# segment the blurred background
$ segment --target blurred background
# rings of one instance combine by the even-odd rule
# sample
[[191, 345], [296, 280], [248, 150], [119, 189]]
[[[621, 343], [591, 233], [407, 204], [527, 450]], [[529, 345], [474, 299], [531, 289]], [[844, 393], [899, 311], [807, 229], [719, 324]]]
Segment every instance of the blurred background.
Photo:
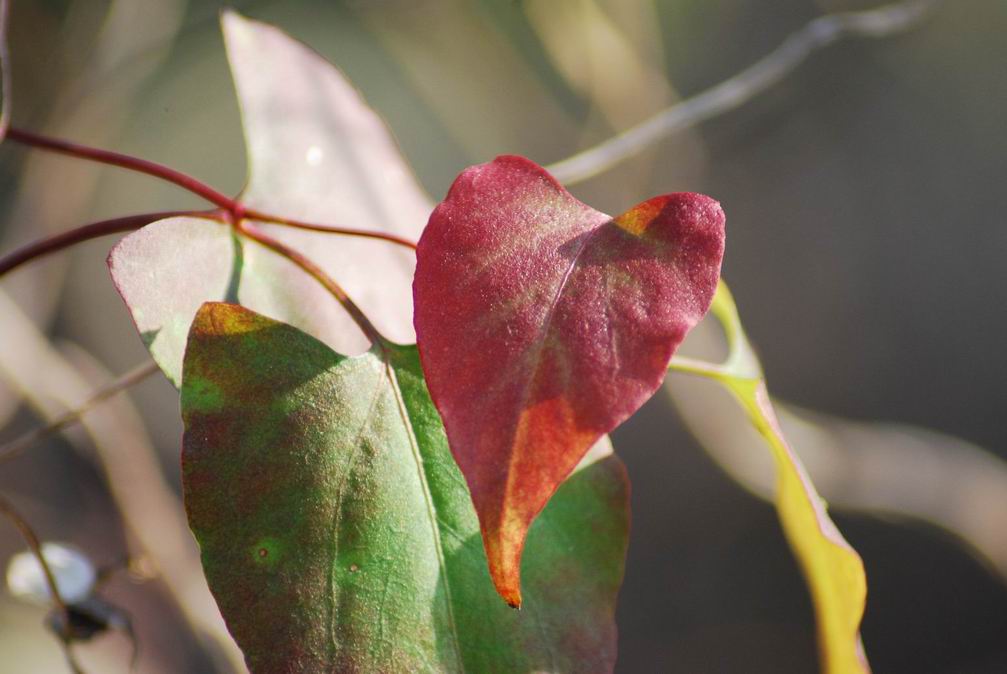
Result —
[[[794, 442], [833, 508], [834, 520], [865, 561], [870, 589], [862, 636], [875, 673], [1007, 673], [1007, 393], [1007, 265], [1007, 122], [1007, 4], [999, 0], [954, 0], [910, 32], [878, 40], [848, 40], [815, 54], [786, 80], [737, 110], [672, 137], [572, 191], [597, 209], [615, 214], [656, 193], [699, 190], [720, 199], [729, 218], [725, 273], [776, 396], [828, 417], [811, 430], [793, 418]], [[738, 72], [820, 13], [872, 7], [862, 0], [240, 0], [229, 6], [285, 29], [339, 65], [391, 127], [423, 186], [438, 200], [461, 169], [503, 153], [523, 154], [543, 164], [558, 161]], [[709, 452], [691, 434], [667, 395], [659, 395], [612, 436], [633, 480], [633, 530], [619, 612], [619, 672], [811, 673], [817, 670], [812, 607], [771, 506], [759, 498], [761, 469], [710, 434], [729, 423], [714, 406], [683, 404]], [[167, 163], [232, 194], [240, 191], [245, 175], [243, 139], [217, 20], [218, 0], [14, 0], [10, 25], [15, 125]], [[180, 424], [176, 390], [158, 374], [88, 417], [91, 422], [0, 467], [0, 492], [19, 506], [44, 538], [72, 541], [103, 565], [123, 558], [129, 534], [157, 541], [179, 515], [159, 510], [122, 517], [116, 489], [150, 488], [167, 510], [177, 505]], [[0, 441], [13, 439], [102, 383], [148, 359], [103, 263], [114, 240], [105, 238], [32, 265], [0, 281]], [[0, 240], [4, 251], [50, 232], [133, 212], [202, 207], [199, 200], [157, 181], [4, 143], [0, 150]], [[192, 617], [171, 600], [166, 583], [118, 574], [103, 595], [132, 614], [144, 672], [213, 672], [213, 656], [191, 634]], [[0, 672], [59, 672], [66, 668], [55, 640], [41, 627], [45, 611], [0, 596]], [[79, 650], [90, 671], [127, 671], [129, 644], [111, 635]], [[171, 569], [173, 588], [204, 602], [201, 576], [182, 559]], [[12, 527], [0, 527], [0, 563], [24, 546]]]

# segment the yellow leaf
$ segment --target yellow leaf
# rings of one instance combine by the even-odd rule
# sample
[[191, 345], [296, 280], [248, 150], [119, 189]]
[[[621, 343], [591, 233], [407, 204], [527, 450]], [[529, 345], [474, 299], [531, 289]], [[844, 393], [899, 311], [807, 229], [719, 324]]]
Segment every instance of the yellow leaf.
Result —
[[721, 282], [711, 309], [723, 326], [730, 348], [728, 359], [719, 365], [682, 358], [674, 359], [671, 365], [674, 369], [715, 379], [727, 388], [739, 402], [753, 425], [766, 441], [773, 455], [777, 476], [776, 507], [786, 538], [801, 567], [812, 598], [816, 617], [821, 666], [824, 674], [868, 674], [870, 670], [858, 633], [866, 602], [866, 580], [862, 560], [837, 529], [799, 459], [785, 440], [770, 399], [758, 360], [744, 334], [733, 299], [725, 284]]

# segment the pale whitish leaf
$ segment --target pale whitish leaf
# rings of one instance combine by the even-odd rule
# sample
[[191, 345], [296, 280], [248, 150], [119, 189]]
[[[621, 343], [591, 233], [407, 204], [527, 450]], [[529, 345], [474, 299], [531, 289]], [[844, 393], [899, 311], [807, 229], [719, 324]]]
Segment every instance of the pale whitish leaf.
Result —
[[[222, 20], [248, 144], [249, 178], [242, 198], [251, 208], [290, 218], [356, 228], [376, 229], [416, 240], [426, 222], [431, 205], [402, 158], [388, 130], [341, 73], [312, 50], [273, 27], [227, 12]], [[173, 382], [179, 383], [184, 342], [192, 318], [203, 301], [228, 299], [293, 324], [345, 354], [366, 350], [367, 340], [319, 285], [287, 261], [245, 240], [239, 248], [227, 227], [207, 220], [175, 218], [155, 223], [125, 238], [112, 252], [109, 262], [115, 283], [156, 361]], [[410, 282], [414, 265], [411, 251], [387, 242], [264, 226], [273, 236], [306, 253], [345, 288], [385, 335], [398, 342], [413, 342]]]

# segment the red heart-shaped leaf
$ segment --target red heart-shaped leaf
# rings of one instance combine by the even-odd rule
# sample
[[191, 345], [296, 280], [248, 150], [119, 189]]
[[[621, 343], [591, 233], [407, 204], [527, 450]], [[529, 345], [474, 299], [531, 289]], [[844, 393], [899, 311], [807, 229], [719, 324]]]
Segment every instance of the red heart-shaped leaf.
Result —
[[500, 595], [512, 606], [520, 606], [520, 558], [529, 525], [591, 445], [634, 413], [659, 388], [674, 350], [708, 309], [718, 281], [724, 245], [724, 216], [718, 202], [699, 194], [683, 193], [656, 197], [614, 219], [578, 201], [541, 167], [522, 157], [506, 156], [463, 171], [433, 214], [419, 244], [414, 282], [415, 324], [422, 364], [433, 399], [443, 418], [451, 449], [467, 481], [479, 518], [491, 573]]

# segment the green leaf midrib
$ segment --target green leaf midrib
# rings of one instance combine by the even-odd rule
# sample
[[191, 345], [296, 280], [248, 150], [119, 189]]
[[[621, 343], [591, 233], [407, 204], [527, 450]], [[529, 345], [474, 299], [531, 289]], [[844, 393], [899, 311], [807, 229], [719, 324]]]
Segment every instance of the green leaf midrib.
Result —
[[[447, 616], [451, 630], [453, 651], [456, 657], [458, 671], [464, 674], [468, 670], [465, 664], [464, 644], [459, 632], [451, 586], [450, 575], [446, 561], [446, 552], [442, 539], [442, 527], [461, 541], [465, 540], [438, 517], [436, 500], [430, 486], [427, 474], [427, 466], [411, 416], [403, 394], [396, 368], [392, 363], [394, 356], [378, 355], [386, 371], [385, 376], [389, 383], [396, 402], [396, 411], [406, 431], [425, 503], [428, 520], [430, 524], [439, 567], [439, 572], [444, 588]], [[522, 612], [527, 618], [535, 623], [541, 645], [548, 652], [550, 665], [547, 671], [558, 672], [554, 650], [550, 641], [545, 633], [541, 613], [532, 606], [524, 606]], [[401, 366], [407, 371], [412, 364], [412, 354], [407, 352], [415, 347], [407, 347], [398, 353], [409, 364]], [[504, 603], [491, 588], [495, 599]], [[415, 374], [421, 378], [423, 372], [419, 371]]]
[[447, 617], [451, 629], [452, 643], [458, 669], [462, 674], [466, 671], [461, 652], [461, 642], [454, 613], [454, 607], [450, 585], [450, 581], [436, 508], [427, 478], [426, 471], [418, 440], [413, 428], [412, 421], [405, 403], [395, 370], [386, 352], [381, 358], [386, 377], [395, 399], [397, 412], [402, 422], [408, 438], [411, 452], [416, 468], [434, 541], [440, 577], [443, 585]]

